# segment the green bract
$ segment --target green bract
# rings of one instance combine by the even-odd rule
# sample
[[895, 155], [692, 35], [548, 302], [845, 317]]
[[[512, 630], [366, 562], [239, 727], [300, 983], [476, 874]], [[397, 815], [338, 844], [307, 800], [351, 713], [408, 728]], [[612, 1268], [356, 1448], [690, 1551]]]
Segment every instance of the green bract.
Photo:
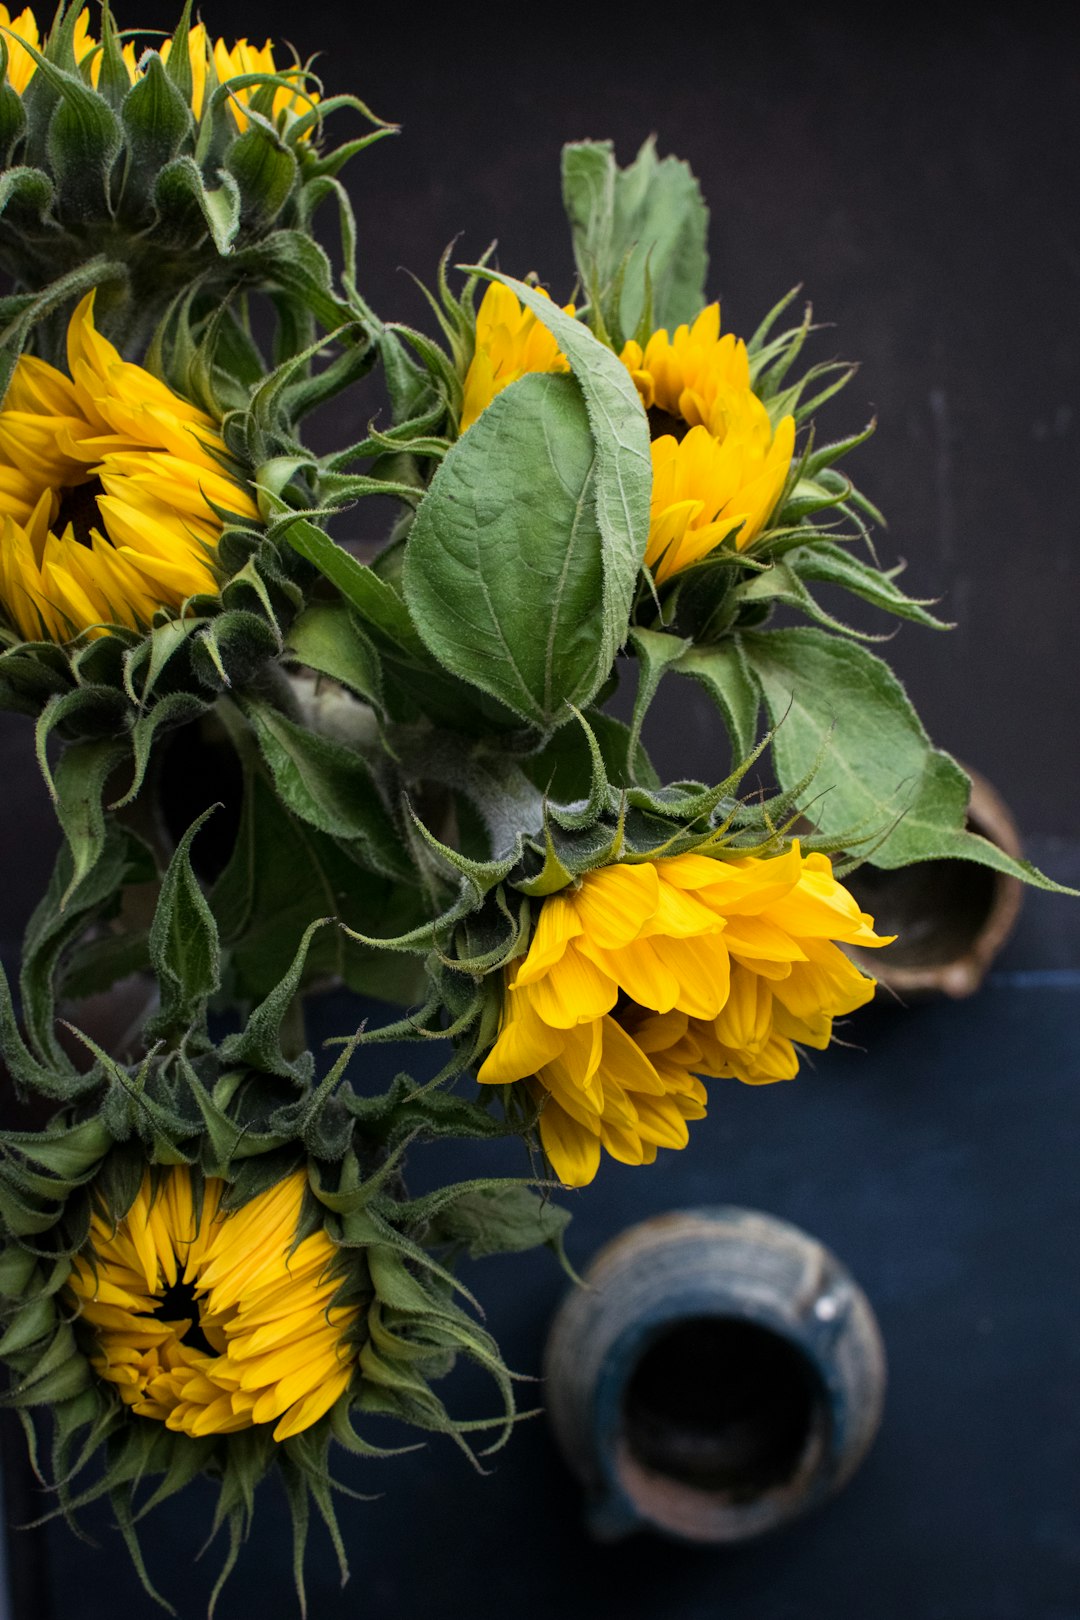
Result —
[[[318, 81], [309, 70], [245, 74], [219, 85], [211, 63], [199, 118], [192, 113], [192, 71], [188, 50], [190, 4], [182, 13], [167, 61], [154, 49], [143, 49], [133, 84], [109, 6], [102, 8], [101, 44], [77, 63], [74, 44], [83, 3], [59, 9], [42, 52], [27, 46], [38, 67], [22, 94], [0, 81], [0, 264], [13, 289], [1, 302], [0, 381], [3, 387], [29, 333], [43, 357], [55, 360], [63, 353], [64, 311], [74, 296], [98, 286], [101, 328], [125, 350], [142, 348], [174, 298], [191, 291], [198, 312], [218, 315], [237, 292], [262, 291], [272, 295], [280, 321], [279, 358], [309, 342], [314, 323], [331, 332], [349, 320], [349, 311], [333, 287], [329, 260], [312, 233], [313, 214], [327, 196], [338, 199], [347, 245], [352, 240], [351, 211], [336, 176], [349, 157], [392, 131], [352, 95], [317, 101]], [[322, 148], [324, 118], [347, 107], [359, 112], [374, 130], [335, 149]], [[303, 114], [274, 119], [275, 91], [299, 85], [316, 96]], [[249, 94], [242, 132], [231, 108], [237, 89]]]
[[[68, 941], [30, 939], [24, 975], [25, 1034], [16, 1027], [6, 981], [0, 981], [0, 1046], [22, 1097], [57, 1109], [42, 1128], [0, 1132], [0, 1315], [5, 1323], [0, 1354], [12, 1377], [7, 1402], [20, 1412], [33, 1439], [32, 1413], [44, 1408], [53, 1427], [52, 1464], [61, 1511], [72, 1518], [81, 1506], [106, 1494], [148, 1589], [134, 1518], [205, 1471], [220, 1484], [215, 1527], [228, 1524], [229, 1547], [221, 1580], [232, 1567], [251, 1518], [254, 1485], [275, 1464], [282, 1474], [293, 1512], [299, 1593], [310, 1497], [325, 1520], [345, 1573], [345, 1556], [335, 1517], [328, 1453], [334, 1440], [359, 1455], [387, 1455], [357, 1433], [352, 1420], [373, 1412], [451, 1436], [472, 1457], [471, 1433], [491, 1430], [498, 1446], [516, 1415], [512, 1383], [494, 1342], [454, 1300], [469, 1296], [447, 1268], [463, 1250], [478, 1255], [548, 1243], [558, 1250], [566, 1217], [522, 1182], [492, 1178], [462, 1182], [410, 1200], [401, 1178], [404, 1149], [430, 1136], [493, 1138], [507, 1131], [478, 1106], [398, 1077], [386, 1096], [373, 1096], [344, 1077], [357, 1048], [354, 1035], [321, 1080], [311, 1052], [290, 1046], [289, 1015], [315, 929], [305, 934], [285, 975], [236, 1032], [214, 1040], [207, 1030], [207, 1003], [221, 986], [217, 928], [188, 861], [195, 826], [181, 842], [162, 884], [149, 945], [160, 998], [145, 1027], [146, 1053], [138, 1062], [119, 1061], [83, 1035], [89, 1063], [76, 1064], [56, 1039], [52, 985]], [[310, 1186], [300, 1234], [323, 1229], [338, 1252], [336, 1302], [362, 1307], [355, 1334], [356, 1376], [336, 1405], [315, 1426], [277, 1445], [267, 1426], [197, 1440], [133, 1413], [87, 1361], [93, 1341], [63, 1294], [73, 1257], [85, 1248], [93, 1209], [121, 1221], [144, 1180], [179, 1165], [228, 1183], [223, 1207], [237, 1209], [301, 1168]], [[501, 1415], [489, 1423], [455, 1421], [431, 1386], [462, 1353], [490, 1373], [500, 1394]]]

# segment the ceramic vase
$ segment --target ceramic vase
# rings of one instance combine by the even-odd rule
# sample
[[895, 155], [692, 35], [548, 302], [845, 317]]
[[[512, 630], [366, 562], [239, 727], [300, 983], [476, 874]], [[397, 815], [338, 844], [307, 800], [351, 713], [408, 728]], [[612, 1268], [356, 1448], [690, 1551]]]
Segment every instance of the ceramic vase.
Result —
[[585, 1487], [590, 1528], [601, 1539], [613, 1539], [645, 1526], [694, 1542], [733, 1543], [775, 1529], [821, 1503], [851, 1478], [880, 1425], [886, 1364], [877, 1322], [864, 1294], [840, 1262], [816, 1240], [784, 1221], [746, 1209], [719, 1207], [671, 1213], [630, 1228], [601, 1251], [554, 1319], [545, 1367], [547, 1410], [564, 1457]]

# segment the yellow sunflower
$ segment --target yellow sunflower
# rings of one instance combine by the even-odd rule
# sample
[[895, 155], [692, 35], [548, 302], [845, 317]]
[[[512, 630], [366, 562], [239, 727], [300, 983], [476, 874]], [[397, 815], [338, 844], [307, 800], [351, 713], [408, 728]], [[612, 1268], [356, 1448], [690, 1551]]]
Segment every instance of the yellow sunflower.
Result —
[[874, 946], [888, 944], [833, 874], [827, 856], [802, 853], [797, 842], [781, 857], [722, 860], [695, 853], [598, 869], [543, 902], [526, 958], [508, 970], [500, 1035], [477, 1075], [485, 1085], [527, 1081], [542, 1104], [539, 1120], [542, 1145], [558, 1177], [569, 1186], [583, 1186], [596, 1176], [602, 1148], [625, 1164], [650, 1163], [659, 1147], [682, 1148], [688, 1141], [687, 1121], [705, 1116], [706, 1093], [701, 1078], [735, 1078], [753, 1084], [794, 1077], [799, 1067], [794, 1042], [824, 1049], [831, 1037], [833, 1020], [872, 999], [876, 981], [858, 971], [835, 942]]
[[100, 635], [109, 624], [145, 629], [159, 608], [178, 610], [191, 595], [217, 591], [214, 556], [225, 515], [240, 521], [258, 521], [258, 509], [238, 471], [230, 468], [217, 423], [144, 369], [126, 361], [94, 327], [92, 292], [75, 309], [68, 328], [68, 376], [35, 356], [20, 358], [0, 412], [0, 608], [22, 637], [66, 642], [82, 631]]
[[334, 1265], [339, 1252], [321, 1228], [294, 1247], [307, 1178], [298, 1171], [232, 1214], [220, 1211], [224, 1182], [208, 1178], [199, 1207], [188, 1168], [167, 1169], [155, 1190], [147, 1174], [129, 1212], [115, 1225], [100, 1212], [93, 1214], [87, 1249], [77, 1258], [67, 1286], [95, 1343], [89, 1360], [99, 1376], [113, 1385], [133, 1411], [196, 1438], [274, 1423], [273, 1438], [279, 1442], [313, 1425], [347, 1389], [357, 1362], [349, 1334], [360, 1314], [359, 1307], [332, 1304], [342, 1284]]
[[731, 535], [738, 550], [744, 550], [759, 536], [775, 506], [788, 476], [794, 442], [793, 418], [785, 418], [773, 438], [764, 408], [752, 393], [744, 400], [745, 410], [741, 421], [733, 411], [726, 436], [715, 439], [704, 426], [693, 426], [681, 441], [667, 434], [652, 442], [653, 481], [649, 531], [645, 559], [658, 584], [704, 558]]
[[[268, 40], [259, 48], [242, 39], [229, 48], [221, 37], [211, 42], [204, 24], [198, 22], [189, 29], [188, 46], [193, 81], [191, 107], [197, 121], [203, 114], [211, 60], [218, 84], [225, 84], [238, 77], [255, 73], [280, 74], [291, 82], [275, 89], [271, 118], [276, 124], [306, 114], [320, 99], [314, 91], [306, 89], [304, 71], [296, 65], [280, 70], [276, 64], [273, 43]], [[0, 25], [10, 54], [6, 81], [21, 95], [37, 70], [37, 62], [19, 41], [25, 40], [38, 51], [44, 48], [35, 13], [28, 7], [14, 19], [6, 6], [0, 3]], [[100, 78], [102, 59], [97, 40], [90, 35], [88, 11], [77, 18], [73, 43], [77, 64], [94, 52], [89, 68], [91, 84], [96, 88]], [[228, 100], [239, 132], [246, 130], [249, 119], [243, 108], [258, 91], [258, 85], [241, 87]], [[122, 55], [132, 84], [139, 76], [140, 52], [131, 39], [123, 45]], [[161, 59], [167, 62], [174, 42], [169, 37], [160, 46]]]
[[709, 305], [690, 326], [677, 327], [673, 338], [662, 328], [642, 347], [631, 338], [621, 353], [653, 426], [653, 503], [649, 517], [649, 537], [644, 558], [659, 583], [699, 561], [732, 535], [739, 552], [758, 538], [782, 495], [795, 448], [795, 419], [785, 415], [774, 430], [766, 409], [750, 385], [750, 361], [745, 344], [728, 332], [721, 336], [721, 305]]
[[[460, 432], [464, 433], [499, 392], [527, 373], [556, 373], [569, 371], [569, 366], [554, 337], [529, 309], [523, 306], [512, 291], [500, 283], [494, 282], [487, 288], [477, 313], [474, 356], [465, 379]], [[574, 315], [573, 304], [564, 306], [565, 314]], [[544, 297], [550, 296], [542, 289], [538, 289]]]
[[752, 391], [747, 345], [730, 333], [720, 334], [720, 304], [707, 305], [691, 325], [681, 324], [671, 337], [665, 328], [654, 332], [643, 349], [634, 339], [626, 342], [620, 357], [630, 371], [646, 410], [664, 414], [675, 423], [704, 426], [714, 437], [723, 438], [733, 406], [741, 410], [743, 395]]
[[[28, 6], [17, 17], [11, 14], [6, 5], [0, 4], [0, 26], [8, 52], [8, 64], [6, 80], [19, 94], [23, 93], [37, 69], [37, 64], [33, 56], [20, 42], [25, 41], [38, 51], [43, 49], [40, 31], [33, 11]], [[80, 63], [89, 53], [97, 48], [97, 42], [89, 34], [89, 15], [85, 11], [77, 18], [73, 39], [73, 46], [76, 62]], [[95, 85], [100, 72], [100, 54], [91, 66], [91, 75]]]
[[752, 390], [747, 346], [728, 332], [721, 337], [719, 304], [711, 304], [689, 325], [678, 326], [672, 338], [663, 328], [652, 335], [644, 347], [631, 339], [620, 356], [631, 373], [656, 433], [652, 446], [654, 481], [646, 560], [659, 583], [703, 558], [731, 535], [741, 551], [760, 535], [780, 497], [789, 472], [795, 437], [794, 419], [788, 414], [774, 429], [766, 407]]

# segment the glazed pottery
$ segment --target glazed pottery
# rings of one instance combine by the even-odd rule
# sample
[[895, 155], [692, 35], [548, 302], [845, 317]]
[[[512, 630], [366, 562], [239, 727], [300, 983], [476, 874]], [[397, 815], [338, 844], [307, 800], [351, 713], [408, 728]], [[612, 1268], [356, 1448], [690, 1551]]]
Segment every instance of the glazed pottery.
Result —
[[[863, 909], [873, 914], [878, 933], [898, 935], [895, 943], [883, 951], [861, 951], [856, 947], [844, 947], [861, 968], [903, 996], [938, 992], [957, 998], [973, 994], [1012, 931], [1019, 914], [1023, 890], [1019, 878], [961, 859], [918, 862], [897, 870], [883, 870], [868, 864], [854, 870], [844, 881]], [[1006, 805], [986, 779], [966, 768], [973, 784], [967, 817], [968, 828], [1016, 859], [1022, 854], [1018, 830]]]
[[547, 1409], [563, 1455], [586, 1489], [589, 1527], [601, 1539], [613, 1539], [644, 1526], [695, 1542], [736, 1543], [778, 1527], [819, 1504], [844, 1484], [861, 1462], [880, 1424], [886, 1361], [875, 1317], [862, 1291], [838, 1260], [813, 1238], [775, 1217], [740, 1208], [720, 1207], [669, 1213], [630, 1228], [601, 1250], [554, 1320], [545, 1367]]

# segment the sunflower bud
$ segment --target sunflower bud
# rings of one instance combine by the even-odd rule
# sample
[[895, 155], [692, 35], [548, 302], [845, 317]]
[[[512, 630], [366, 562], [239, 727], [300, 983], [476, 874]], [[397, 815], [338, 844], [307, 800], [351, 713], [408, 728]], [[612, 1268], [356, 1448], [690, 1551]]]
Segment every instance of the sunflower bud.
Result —
[[[60, 13], [46, 39], [29, 9], [14, 19], [0, 6], [3, 74], [0, 78], [0, 154], [8, 168], [9, 201], [0, 221], [0, 264], [26, 300], [5, 341], [9, 369], [29, 331], [66, 298], [91, 286], [102, 287], [99, 314], [104, 328], [126, 351], [141, 345], [176, 297], [195, 288], [199, 312], [212, 312], [237, 285], [256, 283], [283, 296], [300, 316], [336, 326], [349, 317], [332, 293], [329, 263], [308, 236], [313, 209], [348, 156], [390, 130], [350, 96], [322, 104], [318, 80], [299, 62], [281, 65], [270, 42], [259, 48], [211, 39], [202, 23], [189, 27], [187, 9], [174, 35], [152, 50], [121, 43], [108, 7], [103, 8], [101, 41], [91, 37], [86, 13], [79, 3]], [[377, 126], [373, 133], [334, 151], [322, 150], [323, 113], [349, 104]], [[63, 333], [50, 321], [38, 340], [38, 351], [58, 361]]]

